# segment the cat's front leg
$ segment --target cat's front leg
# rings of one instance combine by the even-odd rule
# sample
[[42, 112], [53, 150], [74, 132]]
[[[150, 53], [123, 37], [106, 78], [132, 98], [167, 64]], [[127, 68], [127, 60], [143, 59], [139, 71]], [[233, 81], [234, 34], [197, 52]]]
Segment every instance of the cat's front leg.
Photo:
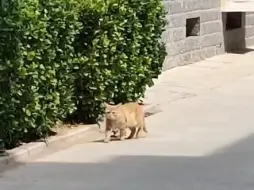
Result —
[[120, 129], [120, 139], [121, 141], [125, 140], [126, 133], [126, 129], [124, 128], [125, 129]]
[[105, 133], [105, 137], [104, 142], [106, 143], [110, 142], [111, 138], [112, 130], [110, 129], [106, 129]]

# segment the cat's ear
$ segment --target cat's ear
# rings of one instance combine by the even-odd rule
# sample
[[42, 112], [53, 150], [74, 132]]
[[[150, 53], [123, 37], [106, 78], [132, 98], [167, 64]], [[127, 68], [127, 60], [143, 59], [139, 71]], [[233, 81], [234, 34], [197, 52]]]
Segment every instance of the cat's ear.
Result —
[[122, 105], [122, 103], [119, 103], [115, 106], [118, 107]]
[[120, 103], [116, 105], [112, 105], [107, 103], [104, 103], [105, 107], [107, 108], [111, 108], [118, 107], [122, 105], [122, 103]]
[[109, 109], [111, 109], [115, 107], [116, 106], [111, 104], [105, 103], [104, 102], [105, 107]]
[[107, 103], [104, 103], [104, 105], [106, 108], [111, 107], [111, 105]]

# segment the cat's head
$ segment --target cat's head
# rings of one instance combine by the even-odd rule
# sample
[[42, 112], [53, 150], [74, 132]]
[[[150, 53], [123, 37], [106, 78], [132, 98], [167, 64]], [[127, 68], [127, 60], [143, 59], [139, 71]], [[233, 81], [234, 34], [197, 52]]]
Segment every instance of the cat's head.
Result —
[[116, 105], [110, 105], [105, 103], [106, 108], [105, 112], [106, 116], [106, 119], [111, 120], [113, 121], [118, 120], [119, 117], [121, 117], [119, 109], [122, 104], [120, 103]]

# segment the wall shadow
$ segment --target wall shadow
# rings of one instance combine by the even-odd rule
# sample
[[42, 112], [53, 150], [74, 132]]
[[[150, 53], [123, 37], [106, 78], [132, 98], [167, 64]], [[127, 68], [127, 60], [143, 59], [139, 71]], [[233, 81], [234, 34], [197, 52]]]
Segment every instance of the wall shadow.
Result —
[[[246, 13], [242, 12], [243, 13], [230, 13], [222, 12], [223, 29], [224, 43], [225, 47], [225, 51], [229, 53], [242, 54], [248, 53], [249, 52], [254, 50], [246, 47], [246, 28], [245, 30], [246, 22]], [[240, 29], [239, 27], [240, 24]]]
[[139, 190], [143, 189], [150, 190], [158, 189], [163, 190], [252, 190], [254, 187], [254, 135], [223, 149], [219, 150], [211, 155], [203, 157], [175, 156], [139, 156], [135, 155], [131, 156], [123, 155], [116, 155], [111, 159], [107, 161], [98, 163], [74, 163], [34, 162], [20, 167], [15, 170], [11, 170], [1, 174], [0, 179], [1, 189], [6, 190], [43, 190], [47, 189], [52, 190], [120, 190]]

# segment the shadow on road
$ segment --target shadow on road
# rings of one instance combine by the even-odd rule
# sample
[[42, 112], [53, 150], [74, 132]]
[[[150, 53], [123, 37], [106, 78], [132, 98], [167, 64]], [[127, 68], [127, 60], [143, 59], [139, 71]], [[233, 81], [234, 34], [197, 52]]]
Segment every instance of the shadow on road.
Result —
[[36, 162], [20, 167], [16, 170], [11, 170], [0, 176], [1, 189], [6, 190], [43, 190], [47, 189], [58, 190], [127, 190], [142, 190], [140, 189], [153, 190], [157, 189], [164, 190], [252, 190], [254, 187], [254, 135], [253, 135], [235, 144], [224, 149], [219, 150], [208, 156], [202, 157], [174, 156], [117, 156], [117, 152], [113, 158], [106, 162], [94, 163], [40, 163]]
[[250, 48], [242, 48], [244, 49], [230, 51], [230, 53], [239, 54], [247, 54], [245, 53], [253, 52], [254, 50]]

